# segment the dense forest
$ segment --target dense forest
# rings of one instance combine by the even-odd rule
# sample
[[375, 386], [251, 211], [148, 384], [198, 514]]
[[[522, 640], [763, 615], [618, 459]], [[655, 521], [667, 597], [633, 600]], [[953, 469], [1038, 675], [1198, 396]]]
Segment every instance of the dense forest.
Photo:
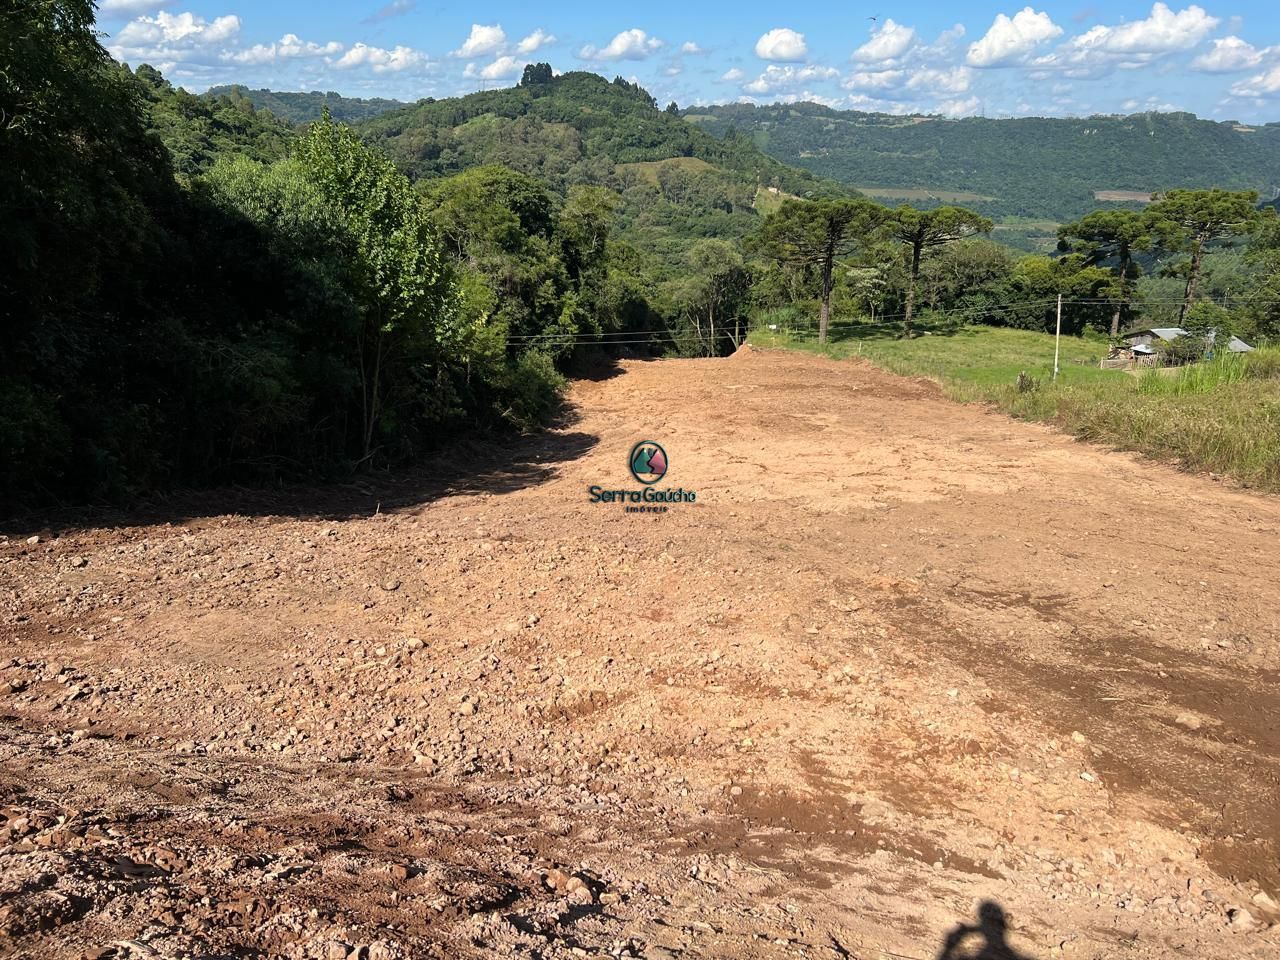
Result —
[[362, 98], [346, 97], [332, 91], [280, 92], [263, 89], [249, 89], [240, 85], [233, 84], [213, 87], [201, 96], [212, 99], [247, 99], [258, 109], [267, 111], [276, 117], [294, 124], [304, 124], [320, 118], [326, 112], [336, 121], [350, 123], [372, 118], [380, 114], [407, 106], [402, 101], [380, 98]]
[[0, 499], [6, 504], [120, 499], [172, 485], [342, 474], [413, 460], [462, 435], [534, 428], [554, 412], [566, 373], [617, 353], [712, 355], [734, 350], [752, 324], [871, 328], [899, 337], [966, 321], [1046, 330], [1062, 293], [1065, 331], [1103, 336], [1140, 322], [1164, 321], [1262, 339], [1280, 334], [1280, 234], [1273, 211], [1248, 191], [1172, 190], [1145, 208], [1093, 212], [1056, 227], [1053, 253], [1024, 255], [991, 240], [994, 222], [978, 204], [887, 205], [765, 155], [742, 129], [714, 135], [628, 81], [530, 64], [517, 87], [407, 105], [348, 126], [324, 109], [296, 125], [236, 87], [199, 97], [174, 87], [152, 66], [115, 64], [96, 39], [90, 0], [8, 8], [1, 37], [0, 146], [9, 174], [0, 186], [0, 318]]
[[[993, 217], [1020, 217], [1061, 221], [1081, 216], [1096, 207], [1095, 191], [1155, 193], [1175, 188], [1219, 188], [1256, 191], [1268, 200], [1280, 189], [1280, 123], [1251, 128], [1234, 122], [1210, 122], [1185, 113], [1150, 113], [1082, 118], [951, 119], [842, 111], [811, 103], [788, 105], [726, 104], [683, 111], [689, 121], [717, 136], [734, 131], [750, 136], [762, 150], [782, 161], [859, 188], [908, 191], [901, 199], [934, 204], [958, 199]], [[950, 193], [968, 193], [973, 197], [950, 198]]]

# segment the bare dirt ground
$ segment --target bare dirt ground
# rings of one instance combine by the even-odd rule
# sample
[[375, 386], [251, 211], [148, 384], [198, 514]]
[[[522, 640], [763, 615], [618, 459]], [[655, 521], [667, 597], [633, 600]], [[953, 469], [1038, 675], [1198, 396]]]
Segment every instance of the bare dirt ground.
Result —
[[[1280, 956], [1280, 632], [1280, 503], [942, 399], [931, 384], [892, 377], [864, 364], [746, 350], [729, 360], [626, 362], [616, 375], [573, 386], [574, 422], [497, 454], [376, 486], [216, 498], [166, 507], [168, 520], [8, 532], [0, 562], [0, 954], [30, 956], [366, 958], [528, 956], [963, 958], [1259, 958]], [[633, 489], [627, 455], [637, 439], [662, 442], [671, 464], [663, 485], [697, 491], [697, 501], [655, 516], [588, 502], [588, 485]]]

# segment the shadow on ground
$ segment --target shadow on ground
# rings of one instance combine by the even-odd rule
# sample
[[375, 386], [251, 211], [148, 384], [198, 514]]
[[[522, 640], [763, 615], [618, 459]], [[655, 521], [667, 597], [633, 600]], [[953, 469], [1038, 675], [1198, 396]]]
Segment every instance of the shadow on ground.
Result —
[[153, 495], [125, 507], [64, 509], [2, 521], [0, 532], [23, 537], [36, 533], [49, 537], [64, 529], [103, 528], [186, 522], [226, 515], [344, 520], [410, 508], [452, 495], [502, 494], [537, 485], [554, 477], [560, 465], [584, 457], [598, 444], [597, 436], [571, 429], [579, 418], [569, 409], [554, 427], [530, 435], [459, 440], [443, 446], [418, 466], [359, 474], [341, 481], [284, 483], [274, 486], [223, 486], [206, 490], [185, 489], [162, 495]]
[[993, 901], [985, 901], [979, 905], [976, 924], [960, 923], [948, 933], [935, 960], [1034, 960], [1029, 956], [1013, 949], [1007, 942], [1008, 923], [1003, 908]]

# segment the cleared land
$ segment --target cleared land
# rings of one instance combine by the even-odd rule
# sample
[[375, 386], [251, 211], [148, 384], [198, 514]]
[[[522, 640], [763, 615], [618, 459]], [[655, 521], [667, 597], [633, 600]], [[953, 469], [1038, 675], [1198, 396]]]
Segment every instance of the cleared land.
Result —
[[[501, 452], [451, 456], [453, 472], [366, 486], [168, 504], [164, 515], [81, 528], [12, 531], [0, 551], [5, 660], [0, 661], [0, 949], [28, 956], [368, 956], [908, 957], [1274, 958], [1280, 890], [1279, 503], [945, 399], [936, 384], [813, 355], [745, 350], [727, 360], [636, 362], [573, 388], [574, 422]], [[633, 442], [658, 439], [671, 461], [665, 485], [697, 491], [697, 500], [658, 517], [587, 502], [587, 486], [634, 487], [625, 466]], [[982, 900], [998, 902], [1007, 921], [972, 930]]]
[[[835, 357], [865, 357], [897, 374], [927, 376], [937, 381], [952, 400], [988, 402], [1023, 419], [1054, 424], [1069, 433], [1196, 469], [1228, 475], [1245, 484], [1280, 493], [1280, 348], [1263, 348], [1244, 356], [1220, 355], [1216, 361], [1141, 373], [1101, 370], [1097, 363], [1105, 353], [1104, 342], [1062, 337], [1059, 378], [1052, 381], [1054, 337], [1039, 332], [979, 326], [940, 329], [929, 335], [909, 340], [897, 339], [897, 325], [843, 327], [837, 322], [830, 345], [820, 348], [811, 329], [792, 336], [756, 332], [751, 340], [758, 345], [800, 348]], [[1015, 384], [1020, 372], [1032, 377], [1031, 389], [1021, 390]]]
[[678, 169], [692, 173], [699, 173], [718, 170], [715, 166], [697, 157], [677, 157], [658, 161], [646, 161], [618, 164], [616, 168], [620, 171], [633, 171], [650, 183], [656, 186], [659, 182], [659, 174], [664, 169]]
[[1137, 202], [1146, 203], [1151, 201], [1152, 193], [1148, 191], [1104, 190], [1095, 190], [1094, 195], [1095, 200], [1104, 201]]
[[869, 196], [880, 199], [907, 200], [934, 200], [947, 203], [959, 203], [993, 201], [998, 198], [963, 191], [933, 190], [926, 188], [905, 188], [862, 186], [855, 186], [858, 191]]

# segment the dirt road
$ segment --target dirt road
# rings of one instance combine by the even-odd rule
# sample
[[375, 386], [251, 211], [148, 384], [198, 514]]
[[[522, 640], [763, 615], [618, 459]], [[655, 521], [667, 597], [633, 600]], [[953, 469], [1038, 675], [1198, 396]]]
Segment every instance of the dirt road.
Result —
[[[572, 422], [487, 459], [471, 451], [442, 457], [430, 475], [370, 486], [170, 504], [167, 519], [61, 530], [11, 530], [0, 551], [0, 954], [35, 956], [551, 957], [1164, 958], [1280, 956], [1280, 672], [1280, 503], [941, 399], [932, 384], [894, 378], [863, 364], [745, 351], [729, 360], [626, 362], [615, 375], [574, 384]], [[587, 488], [634, 489], [627, 455], [642, 438], [664, 446], [669, 472], [657, 486], [697, 492], [661, 515], [590, 501]]]

